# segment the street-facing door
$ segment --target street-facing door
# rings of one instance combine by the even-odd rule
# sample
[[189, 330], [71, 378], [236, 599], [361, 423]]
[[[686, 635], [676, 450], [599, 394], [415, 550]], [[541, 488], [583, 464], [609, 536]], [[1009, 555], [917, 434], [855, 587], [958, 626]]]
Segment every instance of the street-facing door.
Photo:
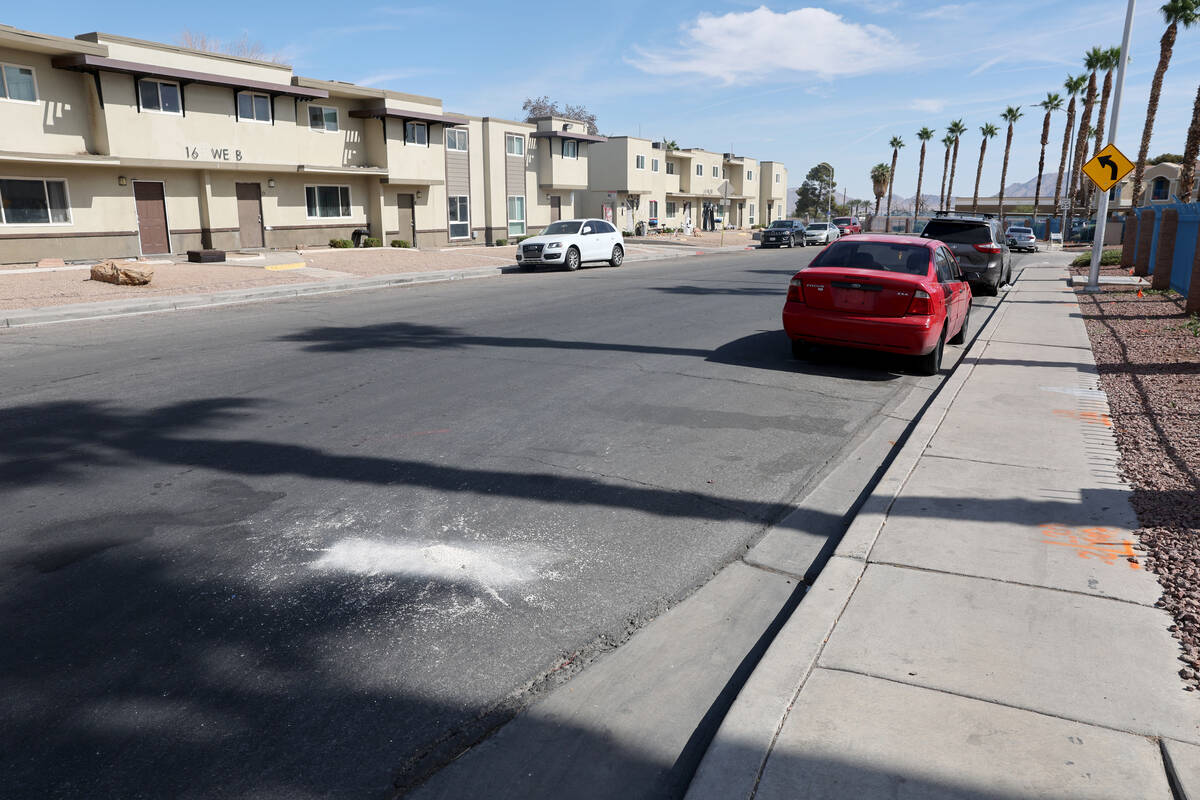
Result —
[[164, 186], [163, 182], [133, 181], [135, 204], [138, 219], [141, 248], [143, 254], [158, 254], [170, 252], [169, 235], [166, 216]]
[[261, 199], [261, 186], [257, 183], [235, 183], [238, 209], [240, 238], [241, 248], [260, 248], [264, 246]]
[[561, 196], [550, 196], [550, 221], [555, 222], [561, 220]]
[[403, 194], [398, 194], [398, 233], [401, 238], [406, 238], [410, 245], [416, 247], [415, 228], [415, 198], [413, 194]]

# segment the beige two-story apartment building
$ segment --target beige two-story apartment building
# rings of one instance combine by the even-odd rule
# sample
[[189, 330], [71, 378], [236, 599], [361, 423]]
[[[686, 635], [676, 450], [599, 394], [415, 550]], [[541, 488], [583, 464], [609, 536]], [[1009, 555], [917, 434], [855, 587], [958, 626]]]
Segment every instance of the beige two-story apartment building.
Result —
[[761, 215], [760, 224], [769, 225], [772, 221], [786, 218], [791, 210], [788, 194], [788, 173], [785, 165], [775, 161], [761, 161], [760, 166], [761, 178], [759, 182], [759, 205]]

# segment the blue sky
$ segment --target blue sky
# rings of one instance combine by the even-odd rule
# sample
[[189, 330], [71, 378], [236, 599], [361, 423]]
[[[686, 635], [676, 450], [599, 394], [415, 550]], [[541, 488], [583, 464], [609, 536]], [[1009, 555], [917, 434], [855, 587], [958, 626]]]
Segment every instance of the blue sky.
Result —
[[[160, 41], [175, 42], [184, 29], [231, 40], [247, 34], [309, 77], [345, 80], [443, 98], [447, 110], [516, 119], [524, 97], [542, 95], [586, 106], [597, 114], [602, 133], [674, 138], [679, 144], [785, 161], [797, 186], [812, 164], [828, 160], [851, 196], [870, 197], [869, 168], [890, 158], [889, 137], [900, 134], [907, 144], [897, 167], [896, 192], [903, 197], [915, 193], [919, 144], [914, 134], [924, 124], [938, 131], [927, 158], [925, 192], [938, 193], [941, 170], [940, 138], [950, 119], [961, 117], [970, 128], [960, 155], [956, 194], [971, 193], [981, 123], [995, 122], [1006, 105], [1022, 105], [1027, 114], [1017, 125], [1008, 182], [1035, 177], [1042, 115], [1034, 105], [1072, 73], [1082, 72], [1082, 53], [1092, 45], [1120, 45], [1126, 0], [1049, 0], [998, 2], [895, 0], [816, 0], [809, 4], [626, 2], [562, 6], [499, 2], [414, 3], [238, 2], [215, 0], [201, 4], [82, 2], [63, 0], [53, 4], [22, 4], [8, 8], [7, 25], [64, 36], [97, 30]], [[1151, 153], [1182, 151], [1200, 73], [1200, 30], [1181, 31], [1163, 91]], [[1164, 27], [1155, 1], [1138, 5], [1117, 145], [1136, 158], [1148, 92]], [[988, 146], [981, 193], [996, 194], [1004, 133]], [[1050, 172], [1056, 168], [1065, 114], [1053, 118], [1047, 161]]]

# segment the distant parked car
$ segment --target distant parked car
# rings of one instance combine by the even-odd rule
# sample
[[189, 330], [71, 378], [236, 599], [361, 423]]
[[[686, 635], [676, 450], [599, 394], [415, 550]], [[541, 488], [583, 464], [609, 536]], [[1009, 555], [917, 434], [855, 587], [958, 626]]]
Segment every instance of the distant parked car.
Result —
[[831, 223], [819, 222], [815, 222], [809, 224], [805, 229], [805, 236], [806, 244], [821, 245], [827, 244], [836, 240], [840, 235], [837, 227]]
[[1011, 254], [996, 220], [988, 215], [974, 215], [951, 212], [939, 212], [938, 216], [928, 222], [921, 234], [922, 238], [939, 240], [947, 245], [954, 254], [970, 282], [983, 288], [980, 293], [995, 296], [998, 292], [999, 287], [1011, 281]]
[[774, 220], [770, 226], [762, 230], [760, 243], [762, 248], [789, 246], [787, 247], [805, 246], [805, 226], [801, 221], [788, 219], [788, 220]]
[[1028, 227], [1010, 226], [1006, 232], [1006, 242], [1010, 250], [1026, 250], [1029, 252], [1038, 252], [1038, 244], [1032, 229]]
[[832, 221], [837, 227], [841, 236], [863, 233], [860, 221], [857, 217], [851, 216], [845, 217], [835, 217]]
[[607, 261], [613, 267], [621, 266], [624, 258], [623, 236], [608, 222], [598, 219], [574, 219], [554, 222], [539, 235], [525, 239], [518, 245], [516, 259], [522, 270], [530, 270], [540, 264], [560, 265], [570, 271], [576, 270], [585, 262]]
[[965, 342], [972, 299], [971, 289], [950, 249], [941, 242], [905, 236], [865, 234], [833, 242], [790, 281], [782, 318], [795, 357], [801, 358], [812, 343], [878, 350], [916, 356], [920, 372], [931, 376], [940, 371], [944, 345]]

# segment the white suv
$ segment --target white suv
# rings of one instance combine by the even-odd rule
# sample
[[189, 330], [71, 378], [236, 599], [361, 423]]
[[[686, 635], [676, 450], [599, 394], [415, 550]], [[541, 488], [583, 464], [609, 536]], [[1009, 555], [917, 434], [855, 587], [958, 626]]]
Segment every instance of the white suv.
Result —
[[524, 270], [529, 270], [540, 264], [562, 265], [569, 271], [577, 270], [581, 264], [586, 262], [607, 261], [612, 267], [620, 266], [624, 258], [623, 236], [608, 222], [598, 219], [574, 219], [554, 222], [539, 235], [528, 238], [518, 244], [516, 258], [519, 266]]

